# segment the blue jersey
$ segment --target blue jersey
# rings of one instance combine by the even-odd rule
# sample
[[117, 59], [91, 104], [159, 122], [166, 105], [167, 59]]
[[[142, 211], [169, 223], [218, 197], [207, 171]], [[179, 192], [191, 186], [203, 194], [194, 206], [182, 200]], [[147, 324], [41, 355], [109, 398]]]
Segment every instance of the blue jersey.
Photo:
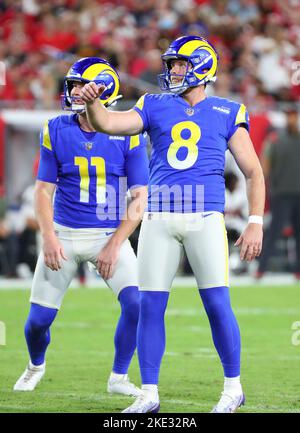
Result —
[[113, 228], [118, 226], [125, 210], [127, 190], [136, 187], [148, 184], [148, 160], [146, 148], [146, 138], [142, 135], [129, 137], [119, 136], [111, 136], [97, 132], [85, 132], [80, 128], [76, 114], [70, 116], [62, 115], [46, 122], [40, 136], [40, 161], [37, 179], [45, 182], [56, 183], [56, 189], [54, 203], [54, 221], [71, 228]]
[[225, 163], [225, 152], [228, 147], [228, 141], [240, 125], [249, 129], [249, 117], [245, 106], [224, 98], [214, 97], [208, 97], [192, 107], [180, 95], [168, 94], [146, 94], [141, 97], [134, 108], [142, 118], [145, 130], [149, 134], [152, 146], [150, 165], [149, 199], [148, 206], [149, 211], [193, 212], [204, 211], [224, 211], [225, 191], [224, 171]]

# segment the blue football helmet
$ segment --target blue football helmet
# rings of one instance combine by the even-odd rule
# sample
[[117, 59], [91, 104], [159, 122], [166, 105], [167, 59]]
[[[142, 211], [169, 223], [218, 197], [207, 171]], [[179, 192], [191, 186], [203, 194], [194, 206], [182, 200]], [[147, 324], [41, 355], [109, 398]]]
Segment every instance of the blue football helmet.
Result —
[[100, 58], [94, 57], [87, 57], [79, 60], [72, 65], [64, 79], [64, 93], [61, 98], [62, 109], [66, 110], [81, 113], [85, 111], [85, 105], [80, 102], [80, 98], [71, 96], [71, 92], [74, 82], [78, 82], [85, 83], [94, 82], [99, 85], [105, 84], [105, 89], [99, 98], [102, 104], [106, 106], [110, 106], [123, 96], [118, 95], [120, 85], [118, 73], [116, 71], [108, 62]]
[[[216, 74], [219, 57], [213, 45], [203, 38], [198, 36], [184, 36], [173, 41], [167, 50], [162, 56], [163, 68], [163, 73], [158, 75], [158, 79], [159, 85], [162, 90], [172, 92], [178, 94], [182, 93], [190, 87], [194, 87], [216, 81]], [[171, 72], [171, 61], [175, 59], [183, 60], [187, 61], [186, 71], [184, 75], [172, 74]], [[178, 77], [182, 77], [181, 82], [178, 82]]]

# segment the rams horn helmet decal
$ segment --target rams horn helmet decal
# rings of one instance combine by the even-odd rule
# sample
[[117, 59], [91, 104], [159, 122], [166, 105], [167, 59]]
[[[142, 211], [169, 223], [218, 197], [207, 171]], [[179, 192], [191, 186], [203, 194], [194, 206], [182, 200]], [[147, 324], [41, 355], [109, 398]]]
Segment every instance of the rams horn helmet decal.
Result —
[[99, 85], [101, 84], [105, 85], [105, 89], [99, 98], [103, 105], [108, 106], [112, 104], [121, 97], [118, 93], [120, 85], [118, 73], [116, 71], [108, 62], [100, 58], [94, 57], [87, 57], [79, 60], [72, 65], [64, 79], [64, 93], [62, 96], [62, 109], [77, 112], [79, 113], [85, 111], [85, 105], [77, 101], [80, 98], [71, 96], [71, 93], [73, 82], [79, 82], [84, 83], [94, 82]]
[[[194, 87], [215, 81], [219, 57], [213, 45], [203, 38], [198, 36], [184, 36], [173, 41], [167, 50], [162, 56], [163, 68], [163, 73], [158, 76], [159, 85], [161, 89], [175, 93], [180, 94], [182, 93], [190, 87]], [[171, 62], [176, 59], [186, 61], [187, 64], [185, 75], [171, 74]], [[178, 83], [178, 77], [182, 77], [181, 81]]]

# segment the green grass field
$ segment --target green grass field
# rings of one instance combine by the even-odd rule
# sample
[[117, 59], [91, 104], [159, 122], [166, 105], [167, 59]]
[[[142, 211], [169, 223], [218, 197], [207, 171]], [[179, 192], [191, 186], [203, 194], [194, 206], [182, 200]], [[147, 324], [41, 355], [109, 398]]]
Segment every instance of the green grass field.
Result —
[[[12, 387], [25, 368], [28, 358], [23, 332], [23, 327], [28, 311], [29, 290], [0, 290], [0, 320], [6, 324], [6, 346], [0, 346], [0, 412], [95, 412], [112, 413], [119, 412], [132, 402], [131, 398], [107, 395], [106, 382], [110, 372], [113, 356], [113, 335], [119, 312], [118, 302], [108, 290], [77, 289], [68, 291], [61, 310], [52, 328], [52, 342], [48, 350], [46, 376], [34, 392], [24, 393], [13, 392]], [[242, 381], [247, 401], [246, 406], [239, 412], [300, 412], [300, 396], [299, 392], [300, 376], [300, 345], [292, 345], [292, 323], [300, 320], [300, 286], [272, 287], [257, 285], [232, 289], [232, 304], [239, 322], [242, 338]], [[223, 380], [222, 370], [212, 343], [208, 322], [196, 289], [174, 289], [171, 295], [166, 318], [167, 338], [167, 347], [161, 370], [160, 384], [161, 412], [169, 413], [208, 412], [217, 401], [222, 388]], [[129, 370], [130, 378], [137, 384], [141, 384], [136, 355]]]

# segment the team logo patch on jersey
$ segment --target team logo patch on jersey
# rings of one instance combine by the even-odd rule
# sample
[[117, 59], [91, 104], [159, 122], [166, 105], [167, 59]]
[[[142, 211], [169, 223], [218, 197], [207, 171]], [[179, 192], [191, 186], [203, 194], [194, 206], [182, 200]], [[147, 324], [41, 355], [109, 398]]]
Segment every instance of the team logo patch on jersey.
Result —
[[91, 150], [93, 146], [93, 143], [91, 142], [86, 142], [85, 145], [86, 150]]
[[194, 115], [195, 110], [192, 108], [186, 108], [185, 111], [186, 114], [190, 116]]

